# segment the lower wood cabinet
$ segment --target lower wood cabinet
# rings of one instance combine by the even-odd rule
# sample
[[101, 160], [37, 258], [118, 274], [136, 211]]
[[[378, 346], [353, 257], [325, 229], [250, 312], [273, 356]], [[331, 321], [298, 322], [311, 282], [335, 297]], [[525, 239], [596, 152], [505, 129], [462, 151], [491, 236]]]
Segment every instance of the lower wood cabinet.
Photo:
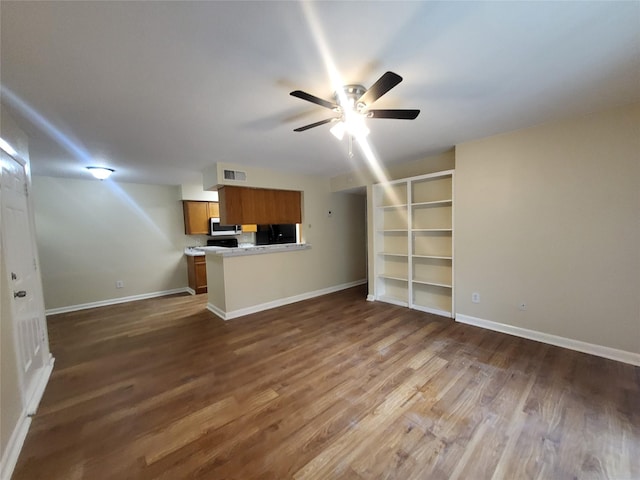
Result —
[[207, 293], [206, 255], [202, 255], [200, 256], [187, 256], [188, 270], [188, 284], [191, 289], [195, 291], [196, 294]]

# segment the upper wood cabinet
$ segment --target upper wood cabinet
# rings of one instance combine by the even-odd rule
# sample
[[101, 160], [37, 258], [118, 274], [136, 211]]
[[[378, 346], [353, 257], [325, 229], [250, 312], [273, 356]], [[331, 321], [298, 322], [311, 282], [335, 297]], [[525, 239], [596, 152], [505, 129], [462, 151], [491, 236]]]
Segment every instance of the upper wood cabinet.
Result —
[[221, 224], [290, 224], [302, 222], [301, 191], [279, 190], [231, 186], [224, 186], [218, 189]]
[[215, 202], [208, 202], [209, 218], [219, 218], [220, 214], [219, 213], [219, 203]]
[[185, 229], [185, 234], [194, 235], [205, 235], [209, 234], [209, 219], [212, 217], [219, 217], [219, 206], [217, 202], [191, 201], [183, 201], [183, 205]]

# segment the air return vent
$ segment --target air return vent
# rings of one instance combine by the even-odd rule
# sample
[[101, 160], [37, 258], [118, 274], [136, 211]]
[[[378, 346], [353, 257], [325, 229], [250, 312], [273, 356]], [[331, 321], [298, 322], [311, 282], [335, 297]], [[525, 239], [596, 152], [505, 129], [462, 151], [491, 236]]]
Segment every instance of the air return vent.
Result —
[[225, 180], [246, 181], [246, 172], [241, 171], [227, 170], [225, 168], [224, 173], [224, 178]]

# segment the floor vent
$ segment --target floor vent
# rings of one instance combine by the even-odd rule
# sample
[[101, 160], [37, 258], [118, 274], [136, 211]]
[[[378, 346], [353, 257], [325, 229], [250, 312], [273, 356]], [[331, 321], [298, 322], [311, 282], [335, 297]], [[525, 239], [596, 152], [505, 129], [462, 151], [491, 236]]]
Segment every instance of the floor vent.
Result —
[[225, 168], [224, 173], [224, 178], [225, 180], [246, 181], [246, 172], [241, 171], [227, 170]]

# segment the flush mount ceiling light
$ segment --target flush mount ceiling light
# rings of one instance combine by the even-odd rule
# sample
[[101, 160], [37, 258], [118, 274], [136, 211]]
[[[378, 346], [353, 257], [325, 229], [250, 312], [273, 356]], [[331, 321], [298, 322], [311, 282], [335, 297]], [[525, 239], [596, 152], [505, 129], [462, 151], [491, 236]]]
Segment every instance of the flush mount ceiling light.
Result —
[[90, 167], [86, 167], [96, 179], [103, 180], [108, 178], [115, 170], [113, 169], [102, 167], [92, 166], [88, 166]]

